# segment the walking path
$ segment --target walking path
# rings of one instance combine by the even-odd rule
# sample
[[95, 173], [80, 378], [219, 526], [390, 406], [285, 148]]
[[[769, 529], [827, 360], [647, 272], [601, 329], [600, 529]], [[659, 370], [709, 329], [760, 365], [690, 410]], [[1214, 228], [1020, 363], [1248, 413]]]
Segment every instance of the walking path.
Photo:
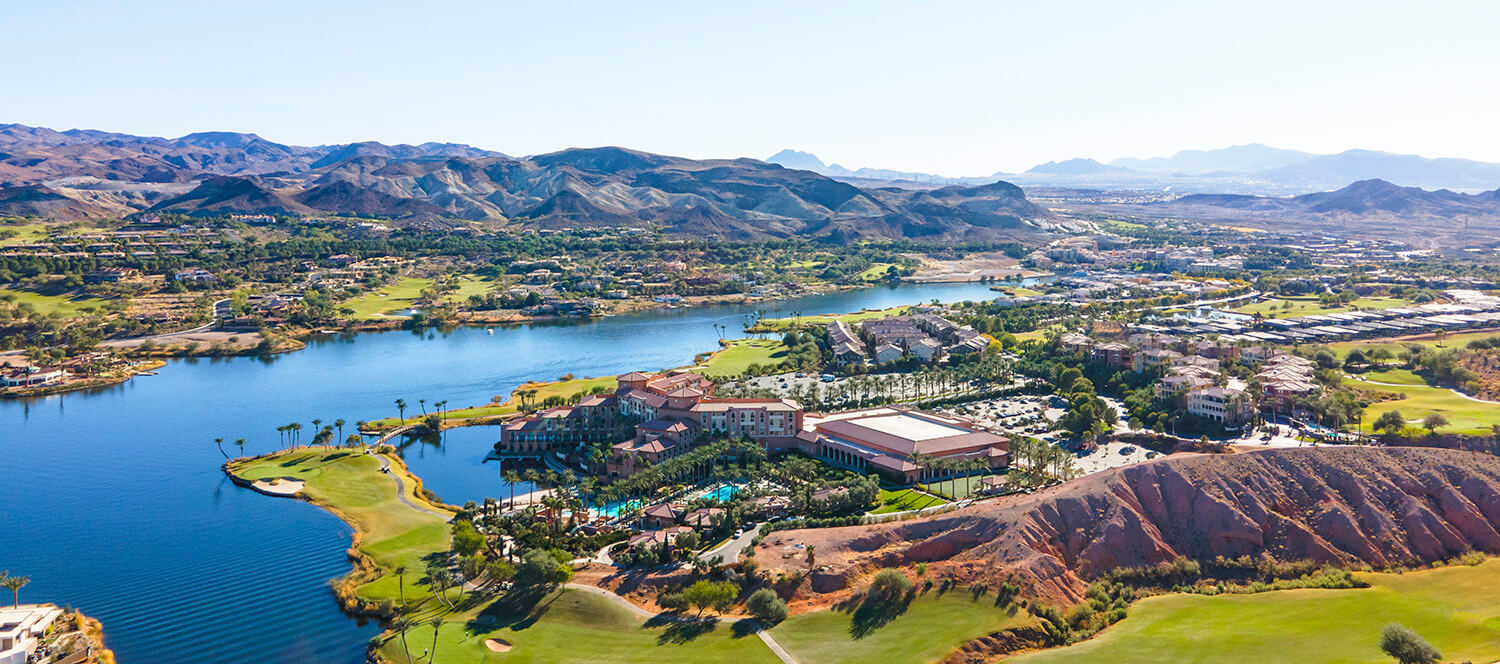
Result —
[[407, 498], [405, 484], [399, 473], [390, 472], [391, 463], [389, 458], [383, 454], [375, 455], [381, 464], [381, 472], [391, 477], [395, 481], [397, 492], [397, 497], [399, 501], [410, 508], [440, 517], [446, 520], [453, 518], [452, 514], [429, 507], [425, 505], [418, 504]]
[[[633, 614], [647, 620], [656, 618], [661, 614], [655, 614], [636, 605], [615, 593], [599, 587], [581, 584], [566, 583], [561, 586], [568, 589], [592, 593], [606, 598], [613, 602], [626, 608]], [[784, 664], [798, 664], [796, 660], [780, 646], [768, 632], [756, 622], [756, 634]], [[734, 620], [740, 619], [755, 620], [752, 616], [722, 615], [718, 618]], [[667, 616], [671, 619], [676, 620], [680, 618]]]

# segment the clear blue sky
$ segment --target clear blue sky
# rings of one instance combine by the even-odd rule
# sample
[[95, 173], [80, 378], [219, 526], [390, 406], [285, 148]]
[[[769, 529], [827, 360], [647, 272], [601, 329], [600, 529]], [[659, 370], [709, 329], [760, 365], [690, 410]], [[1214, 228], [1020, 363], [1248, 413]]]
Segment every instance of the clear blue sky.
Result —
[[174, 136], [201, 130], [249, 131], [285, 143], [456, 141], [519, 155], [579, 146], [615, 145], [694, 157], [766, 156], [786, 146], [844, 164], [967, 175], [1022, 169], [1046, 160], [1083, 156], [1104, 160], [1255, 142], [1326, 153], [1355, 147], [1500, 161], [1500, 40], [1500, 2], [911, 2], [360, 2], [47, 1], [8, 3], [0, 71], [0, 122]]

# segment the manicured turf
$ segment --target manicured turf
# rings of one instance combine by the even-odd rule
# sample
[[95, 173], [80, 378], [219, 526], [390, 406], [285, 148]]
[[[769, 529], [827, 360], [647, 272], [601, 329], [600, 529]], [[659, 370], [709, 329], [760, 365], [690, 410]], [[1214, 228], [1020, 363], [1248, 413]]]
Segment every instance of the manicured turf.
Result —
[[[842, 314], [824, 314], [813, 316], [805, 316], [795, 319], [797, 323], [805, 325], [826, 325], [836, 320], [842, 320], [851, 325], [864, 320], [889, 317], [906, 313], [909, 307], [905, 306], [899, 306], [886, 309], [874, 310]], [[784, 329], [790, 327], [795, 320], [791, 318], [775, 318], [759, 320], [759, 326], [777, 329]]]
[[[1263, 301], [1233, 309], [1235, 312], [1247, 314], [1261, 314], [1268, 318], [1283, 318], [1346, 312], [1356, 309], [1377, 309], [1410, 306], [1411, 302], [1402, 298], [1380, 297], [1369, 297], [1359, 298], [1348, 304], [1322, 305], [1316, 297], [1286, 297]], [[1291, 304], [1290, 310], [1282, 307], [1287, 303]]]
[[860, 273], [858, 278], [863, 281], [879, 281], [885, 279], [887, 275], [887, 270], [895, 264], [891, 263], [873, 263], [871, 267]]
[[[615, 376], [594, 378], [579, 378], [536, 385], [523, 386], [517, 389], [538, 389], [533, 401], [539, 405], [552, 395], [570, 398], [578, 392], [586, 392], [600, 386], [613, 387], [618, 383]], [[518, 412], [521, 399], [514, 392], [504, 404], [452, 409], [444, 412], [445, 420], [455, 420], [498, 416]], [[380, 428], [396, 426], [401, 422], [397, 417], [390, 417], [368, 422], [369, 427]], [[419, 422], [422, 418], [420, 410], [408, 407], [405, 423]]]
[[1372, 382], [1405, 385], [1427, 385], [1425, 379], [1408, 369], [1396, 368], [1389, 368], [1358, 375]]
[[[509, 662], [532, 664], [595, 663], [604, 664], [703, 664], [713, 662], [731, 662], [737, 664], [776, 664], [779, 660], [750, 630], [737, 631], [729, 620], [716, 622], [711, 630], [696, 634], [683, 623], [663, 622], [647, 627], [642, 619], [611, 600], [582, 591], [563, 589], [543, 599], [529, 615], [515, 616], [493, 604], [459, 615], [449, 615], [438, 631], [435, 663], [470, 664], [478, 662]], [[408, 631], [406, 641], [414, 659], [433, 644], [433, 628], [425, 624]], [[390, 634], [379, 648], [387, 661], [406, 662], [400, 638]], [[484, 644], [487, 639], [503, 640], [513, 648], [507, 653], [494, 653]]]
[[25, 303], [30, 305], [38, 312], [44, 314], [59, 313], [69, 316], [75, 315], [84, 308], [102, 309], [105, 301], [97, 298], [87, 297], [72, 297], [65, 295], [46, 295], [32, 291], [18, 290], [0, 288], [0, 296], [12, 296], [15, 304]]
[[701, 370], [702, 374], [711, 378], [718, 378], [743, 375], [751, 364], [767, 365], [778, 364], [785, 359], [787, 348], [780, 338], [772, 339], [742, 339], [732, 340], [729, 345], [714, 353]]
[[943, 504], [948, 502], [942, 498], [911, 489], [898, 490], [896, 491], [880, 489], [877, 499], [877, 507], [870, 512], [874, 514], [883, 514], [924, 508]]
[[[360, 549], [386, 571], [402, 565], [409, 569], [405, 582], [405, 596], [408, 601], [429, 595], [425, 587], [415, 584], [429, 554], [448, 550], [450, 538], [447, 519], [409, 507], [398, 500], [395, 481], [380, 472], [379, 458], [359, 451], [315, 449], [285, 453], [253, 460], [232, 469], [237, 475], [248, 480], [289, 477], [306, 481], [304, 492], [311, 499], [337, 513], [360, 533]], [[397, 599], [398, 583], [394, 575], [385, 575], [360, 587], [357, 594], [370, 600]], [[426, 502], [412, 494], [414, 482], [406, 480], [406, 498], [421, 505]], [[393, 465], [392, 472], [404, 472], [399, 465]]]
[[0, 222], [0, 246], [26, 244], [37, 242], [46, 239], [47, 235], [46, 227], [41, 224], [21, 224]]
[[1391, 410], [1398, 410], [1403, 417], [1414, 426], [1420, 426], [1420, 420], [1432, 413], [1441, 413], [1450, 424], [1437, 430], [1441, 432], [1488, 435], [1492, 425], [1500, 424], [1500, 404], [1486, 403], [1466, 399], [1446, 388], [1423, 385], [1372, 385], [1358, 381], [1346, 379], [1345, 383], [1358, 389], [1386, 393], [1404, 394], [1407, 398], [1373, 404], [1367, 408], [1363, 420], [1364, 429], [1368, 432], [1374, 422], [1384, 413]]
[[980, 486], [979, 482], [982, 476], [976, 475], [972, 477], [961, 477], [948, 481], [930, 483], [922, 485], [924, 489], [941, 492], [946, 495], [950, 495], [958, 499], [966, 498], [972, 493], [971, 489], [978, 490]]
[[487, 278], [467, 274], [460, 277], [457, 289], [449, 293], [444, 299], [449, 302], [461, 303], [467, 300], [471, 295], [486, 295], [495, 289], [495, 282]]
[[1168, 595], [1146, 599], [1131, 607], [1128, 618], [1092, 639], [1070, 647], [1014, 658], [1006, 661], [1028, 664], [1045, 664], [1050, 662], [1127, 664], [1169, 661], [1186, 663], [1245, 664], [1287, 663], [1314, 664], [1391, 662], [1378, 648], [1379, 633], [1385, 625], [1396, 621], [1420, 633], [1443, 653], [1443, 661], [1494, 662], [1500, 655], [1500, 562], [1492, 559], [1477, 567], [1458, 566], [1401, 575], [1362, 574], [1372, 588], [1347, 590], [1298, 590], [1227, 596]]
[[1398, 355], [1409, 345], [1415, 344], [1430, 348], [1443, 349], [1461, 348], [1471, 341], [1481, 339], [1500, 337], [1500, 332], [1494, 331], [1474, 332], [1449, 335], [1441, 339], [1430, 337], [1418, 340], [1384, 341], [1376, 339], [1341, 342], [1326, 345], [1330, 350], [1341, 358], [1354, 348], [1359, 348], [1367, 354], [1377, 348], [1384, 348]]
[[849, 612], [824, 611], [793, 616], [772, 630], [773, 637], [801, 664], [925, 664], [939, 660], [968, 641], [993, 632], [1024, 624], [1031, 619], [1027, 614], [1013, 606], [1003, 608], [995, 607], [993, 594], [974, 599], [967, 590], [957, 589], [940, 596], [931, 589], [914, 600], [905, 613], [886, 624], [856, 637], [854, 624]]
[[356, 320], [367, 320], [388, 317], [381, 315], [409, 307], [418, 299], [422, 290], [432, 285], [432, 279], [404, 277], [396, 283], [343, 302], [338, 306], [351, 308], [355, 311], [349, 317]]

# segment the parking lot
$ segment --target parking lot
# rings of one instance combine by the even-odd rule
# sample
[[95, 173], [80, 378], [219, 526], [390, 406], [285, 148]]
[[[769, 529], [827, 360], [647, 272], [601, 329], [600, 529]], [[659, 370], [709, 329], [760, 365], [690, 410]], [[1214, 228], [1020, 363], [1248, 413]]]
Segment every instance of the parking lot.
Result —
[[1037, 434], [1044, 433], [1050, 429], [1049, 421], [1054, 421], [1065, 412], [1060, 398], [1046, 395], [1024, 395], [1018, 396], [978, 400], [938, 409], [942, 412], [967, 418], [985, 427], [1018, 433]]

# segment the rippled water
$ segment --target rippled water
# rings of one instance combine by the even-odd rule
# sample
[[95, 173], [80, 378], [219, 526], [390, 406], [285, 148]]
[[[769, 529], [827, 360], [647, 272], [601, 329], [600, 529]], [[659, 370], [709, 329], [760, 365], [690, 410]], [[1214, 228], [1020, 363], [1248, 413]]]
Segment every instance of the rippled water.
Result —
[[[297, 420], [311, 430], [311, 419], [355, 421], [389, 416], [393, 400], [448, 400], [453, 407], [485, 402], [529, 379], [551, 379], [563, 374], [600, 375], [677, 366], [716, 346], [715, 322], [738, 329], [748, 311], [763, 309], [767, 314], [839, 312], [940, 299], [950, 301], [993, 296], [982, 284], [883, 287], [750, 307], [732, 306], [656, 311], [579, 324], [542, 324], [501, 329], [379, 333], [313, 341], [307, 350], [266, 361], [246, 358], [173, 362], [158, 374], [105, 390], [0, 404], [0, 569], [32, 577], [21, 599], [72, 605], [104, 621], [107, 642], [124, 664], [242, 662], [281, 664], [362, 662], [366, 641], [380, 631], [374, 624], [361, 625], [339, 613], [326, 582], [346, 572], [350, 530], [337, 519], [303, 502], [261, 496], [231, 485], [217, 468], [223, 460], [212, 439], [247, 438], [247, 454], [277, 447], [276, 426]], [[414, 445], [402, 453], [427, 486], [452, 504], [508, 494], [494, 464], [479, 465], [497, 436], [493, 427], [450, 430], [440, 446]]]

